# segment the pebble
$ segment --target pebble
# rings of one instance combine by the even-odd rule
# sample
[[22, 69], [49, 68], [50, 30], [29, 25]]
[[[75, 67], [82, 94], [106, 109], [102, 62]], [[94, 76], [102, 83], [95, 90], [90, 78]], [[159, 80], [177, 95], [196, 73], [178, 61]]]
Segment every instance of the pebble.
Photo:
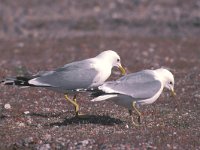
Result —
[[32, 124], [33, 120], [29, 115], [27, 118], [27, 121], [26, 121], [29, 125]]
[[171, 145], [169, 144], [166, 145], [168, 146], [166, 147], [171, 148]]
[[7, 104], [4, 105], [4, 108], [7, 109], [11, 109], [11, 105], [7, 103]]
[[194, 97], [199, 98], [200, 98], [200, 94], [195, 94]]
[[154, 48], [149, 48], [149, 52], [153, 53], [155, 50]]
[[142, 54], [143, 56], [147, 57], [149, 55], [147, 51], [143, 51]]
[[95, 6], [97, 7], [94, 7], [94, 11], [96, 12], [100, 12], [101, 8], [99, 6]]
[[37, 124], [37, 128], [42, 128], [42, 125], [41, 124]]
[[125, 127], [128, 129], [129, 127], [127, 123]]
[[82, 149], [82, 147], [86, 147], [90, 142], [90, 144], [95, 142], [95, 141], [91, 139], [86, 139], [88, 140], [79, 141], [81, 142], [76, 143], [77, 148], [78, 148]]
[[29, 111], [25, 111], [24, 114], [26, 115], [31, 113]]
[[51, 148], [50, 144], [45, 144], [41, 145], [38, 149], [39, 150], [50, 150]]
[[47, 134], [43, 136], [43, 139], [46, 141], [51, 141], [52, 137], [50, 134]]
[[17, 123], [19, 127], [25, 127], [25, 124], [21, 122], [19, 122]]
[[29, 145], [30, 144], [34, 142], [34, 141], [33, 137], [27, 137], [29, 138], [25, 138], [23, 142], [23, 146], [24, 145], [28, 147]]
[[17, 44], [18, 47], [23, 48], [25, 44], [22, 42], [21, 42]]
[[76, 145], [81, 145], [85, 147], [85, 146], [89, 144], [89, 140], [84, 140], [80, 142]]

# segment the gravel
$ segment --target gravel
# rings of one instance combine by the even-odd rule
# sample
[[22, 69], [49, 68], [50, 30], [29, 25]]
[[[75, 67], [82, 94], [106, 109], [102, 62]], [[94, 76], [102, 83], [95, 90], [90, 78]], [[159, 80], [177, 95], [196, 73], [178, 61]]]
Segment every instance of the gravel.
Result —
[[[24, 0], [14, 1], [8, 0], [0, 2], [0, 69], [0, 80], [7, 76], [23, 75], [45, 70], [50, 70], [73, 61], [95, 56], [103, 50], [112, 49], [119, 53], [128, 73], [151, 68], [157, 68], [163, 66], [170, 68], [175, 76], [175, 88], [177, 95], [174, 99], [169, 96], [168, 92], [164, 92], [154, 104], [141, 107], [140, 110], [143, 114], [142, 125], [138, 127], [133, 126], [127, 110], [110, 102], [91, 103], [91, 99], [87, 93], [80, 94], [77, 99], [80, 105], [81, 113], [88, 114], [87, 118], [75, 118], [73, 106], [66, 102], [62, 94], [40, 88], [22, 88], [0, 85], [0, 149], [38, 149], [42, 150], [51, 149], [153, 149], [200, 149], [199, 139], [200, 135], [200, 103], [199, 99], [200, 89], [200, 76], [199, 9], [199, 0], [190, 1], [182, 0], [157, 1], [119, 0], [104, 1], [100, 2], [96, 0], [90, 2], [84, 1], [72, 1], [68, 0], [60, 1], [45, 0], [41, 1], [37, 0], [28, 2]], [[116, 80], [120, 75], [115, 70], [109, 80]]]

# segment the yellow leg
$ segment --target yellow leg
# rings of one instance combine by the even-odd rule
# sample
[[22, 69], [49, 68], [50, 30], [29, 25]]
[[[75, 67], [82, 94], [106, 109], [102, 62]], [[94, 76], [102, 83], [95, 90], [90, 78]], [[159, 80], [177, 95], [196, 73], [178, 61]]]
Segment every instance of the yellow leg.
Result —
[[73, 100], [73, 101], [77, 103], [76, 96], [77, 95], [74, 95]]
[[139, 116], [141, 116], [142, 115], [140, 111], [136, 108], [136, 103], [137, 102], [133, 101], [132, 105], [134, 109], [135, 109]]
[[129, 110], [129, 114], [131, 117], [132, 122], [135, 126], [139, 126], [140, 125], [134, 122], [132, 110]]
[[[73, 100], [78, 106], [76, 107], [75, 105], [75, 110], [77, 118], [78, 117], [82, 115], [83, 115], [83, 114], [79, 112], [79, 106], [76, 99], [76, 95], [74, 95]], [[78, 108], [77, 109], [77, 107], [78, 107]]]
[[[133, 124], [137, 126], [139, 126], [141, 123], [141, 118], [142, 114], [141, 113], [136, 107], [136, 103], [137, 102], [133, 101], [132, 106], [134, 108], [138, 115], [138, 123], [140, 124], [136, 124], [133, 120], [133, 117], [131, 116]], [[130, 111], [129, 112], [131, 115]]]
[[69, 101], [73, 106], [74, 104], [75, 110], [76, 115], [75, 113], [75, 115], [78, 116], [79, 114], [79, 106], [76, 101], [76, 94], [73, 99], [72, 101], [65, 93], [65, 97], [67, 101]]

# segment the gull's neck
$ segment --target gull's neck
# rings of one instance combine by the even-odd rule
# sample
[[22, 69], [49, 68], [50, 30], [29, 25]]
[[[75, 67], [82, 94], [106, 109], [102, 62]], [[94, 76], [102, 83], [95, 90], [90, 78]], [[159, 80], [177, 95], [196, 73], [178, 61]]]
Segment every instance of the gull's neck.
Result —
[[168, 78], [167, 77], [169, 73], [169, 71], [163, 68], [159, 68], [161, 69], [156, 69], [155, 72], [157, 77], [163, 84], [164, 86], [166, 83]]
[[111, 57], [99, 55], [93, 58], [96, 60], [97, 60], [98, 63], [102, 65], [101, 66], [105, 67], [106, 68], [112, 69], [113, 65], [113, 62]]

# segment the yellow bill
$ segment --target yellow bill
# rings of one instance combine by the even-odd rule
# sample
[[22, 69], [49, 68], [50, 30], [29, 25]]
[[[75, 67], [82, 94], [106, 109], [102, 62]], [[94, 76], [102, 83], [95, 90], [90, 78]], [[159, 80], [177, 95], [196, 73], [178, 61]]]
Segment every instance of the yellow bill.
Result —
[[172, 88], [171, 90], [171, 96], [176, 96], [176, 94], [174, 90]]
[[125, 69], [120, 65], [118, 67], [121, 72], [122, 75], [125, 75], [126, 73]]

